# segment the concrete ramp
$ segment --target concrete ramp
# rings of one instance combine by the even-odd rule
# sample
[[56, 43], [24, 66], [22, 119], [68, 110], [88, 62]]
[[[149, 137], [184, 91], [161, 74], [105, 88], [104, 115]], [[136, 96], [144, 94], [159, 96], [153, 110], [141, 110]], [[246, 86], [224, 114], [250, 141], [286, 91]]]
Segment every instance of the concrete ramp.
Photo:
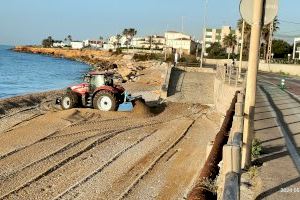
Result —
[[168, 90], [168, 95], [167, 100], [173, 102], [191, 103], [210, 104], [214, 104], [214, 99], [213, 97], [214, 93], [214, 81], [215, 75], [214, 73], [194, 72], [187, 72], [181, 69], [173, 68], [170, 79]]

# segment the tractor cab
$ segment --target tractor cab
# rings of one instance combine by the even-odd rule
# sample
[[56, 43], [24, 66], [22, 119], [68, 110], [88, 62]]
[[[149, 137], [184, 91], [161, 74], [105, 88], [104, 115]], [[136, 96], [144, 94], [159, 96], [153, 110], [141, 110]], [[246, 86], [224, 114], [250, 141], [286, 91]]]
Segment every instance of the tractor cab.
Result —
[[91, 92], [95, 90], [95, 89], [105, 85], [113, 87], [114, 86], [113, 77], [113, 73], [103, 72], [91, 72], [89, 73], [84, 75], [84, 82], [89, 84]]

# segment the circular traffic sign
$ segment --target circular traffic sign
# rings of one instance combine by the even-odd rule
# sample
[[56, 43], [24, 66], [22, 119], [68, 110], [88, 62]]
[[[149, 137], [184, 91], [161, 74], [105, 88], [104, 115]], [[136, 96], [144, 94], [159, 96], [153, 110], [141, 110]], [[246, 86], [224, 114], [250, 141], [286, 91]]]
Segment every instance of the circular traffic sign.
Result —
[[[265, 11], [264, 21], [264, 25], [270, 24], [274, 19], [276, 16], [278, 12], [278, 0], [265, 0], [264, 13]], [[248, 24], [252, 25], [253, 23], [253, 15], [254, 5], [253, 0], [241, 0], [240, 5], [240, 12], [241, 16]]]

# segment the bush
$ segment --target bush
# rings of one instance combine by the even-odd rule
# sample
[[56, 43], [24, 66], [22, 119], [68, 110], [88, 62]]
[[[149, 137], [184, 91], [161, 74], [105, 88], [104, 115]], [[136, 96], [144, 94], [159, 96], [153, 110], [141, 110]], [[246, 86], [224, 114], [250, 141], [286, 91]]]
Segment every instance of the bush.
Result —
[[206, 50], [208, 54], [208, 58], [222, 59], [227, 58], [226, 49], [222, 47], [220, 43], [214, 42], [216, 43], [212, 43], [210, 47]]
[[252, 147], [251, 151], [252, 157], [256, 158], [256, 157], [260, 156], [262, 152], [262, 148], [260, 140], [256, 139], [254, 139], [252, 143]]
[[141, 61], [154, 60], [159, 60], [160, 58], [161, 57], [157, 54], [150, 53], [152, 54], [134, 54], [133, 59], [137, 61]]
[[113, 52], [113, 50], [111, 49], [109, 49], [109, 52]]
[[120, 48], [116, 48], [116, 51], [113, 53], [117, 55], [122, 54], [122, 49]]
[[187, 58], [182, 56], [182, 57], [178, 59], [178, 62], [187, 62], [188, 61]]

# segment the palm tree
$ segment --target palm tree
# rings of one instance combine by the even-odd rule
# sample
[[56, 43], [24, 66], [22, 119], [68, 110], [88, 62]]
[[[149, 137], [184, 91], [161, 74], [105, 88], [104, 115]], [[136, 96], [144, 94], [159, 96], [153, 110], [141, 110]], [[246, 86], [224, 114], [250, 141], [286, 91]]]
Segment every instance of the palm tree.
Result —
[[120, 44], [120, 39], [123, 37], [119, 34], [117, 34], [116, 37], [116, 41], [118, 48]]
[[70, 42], [72, 41], [72, 37], [73, 36], [69, 35], [67, 37]]
[[[234, 53], [234, 49], [237, 44], [237, 39], [236, 35], [230, 33], [229, 35], [228, 33], [228, 35], [224, 37], [223, 41], [223, 45], [226, 47], [231, 49], [231, 53], [233, 54]], [[230, 53], [228, 53], [228, 58], [230, 58]]]
[[[243, 55], [248, 56], [250, 44], [251, 27], [252, 26], [245, 22], [244, 40], [244, 46]], [[270, 33], [269, 32], [269, 26], [270, 24], [266, 25], [265, 25], [262, 30], [262, 37], [264, 41], [264, 56], [265, 58], [267, 47], [267, 45]], [[279, 21], [277, 17], [276, 17], [273, 22], [273, 25], [274, 29], [273, 33], [279, 30]], [[243, 19], [239, 19], [237, 23], [237, 26], [240, 32], [242, 32], [242, 29]]]
[[150, 35], [148, 39], [147, 37], [147, 42], [149, 43], [149, 47], [150, 51], [152, 48], [153, 38], [152, 34], [151, 37]]
[[127, 51], [128, 50], [128, 46], [133, 37], [137, 34], [137, 31], [133, 28], [131, 28], [127, 29], [127, 28], [123, 30], [122, 34], [126, 37], [127, 41], [126, 43], [127, 47]]

